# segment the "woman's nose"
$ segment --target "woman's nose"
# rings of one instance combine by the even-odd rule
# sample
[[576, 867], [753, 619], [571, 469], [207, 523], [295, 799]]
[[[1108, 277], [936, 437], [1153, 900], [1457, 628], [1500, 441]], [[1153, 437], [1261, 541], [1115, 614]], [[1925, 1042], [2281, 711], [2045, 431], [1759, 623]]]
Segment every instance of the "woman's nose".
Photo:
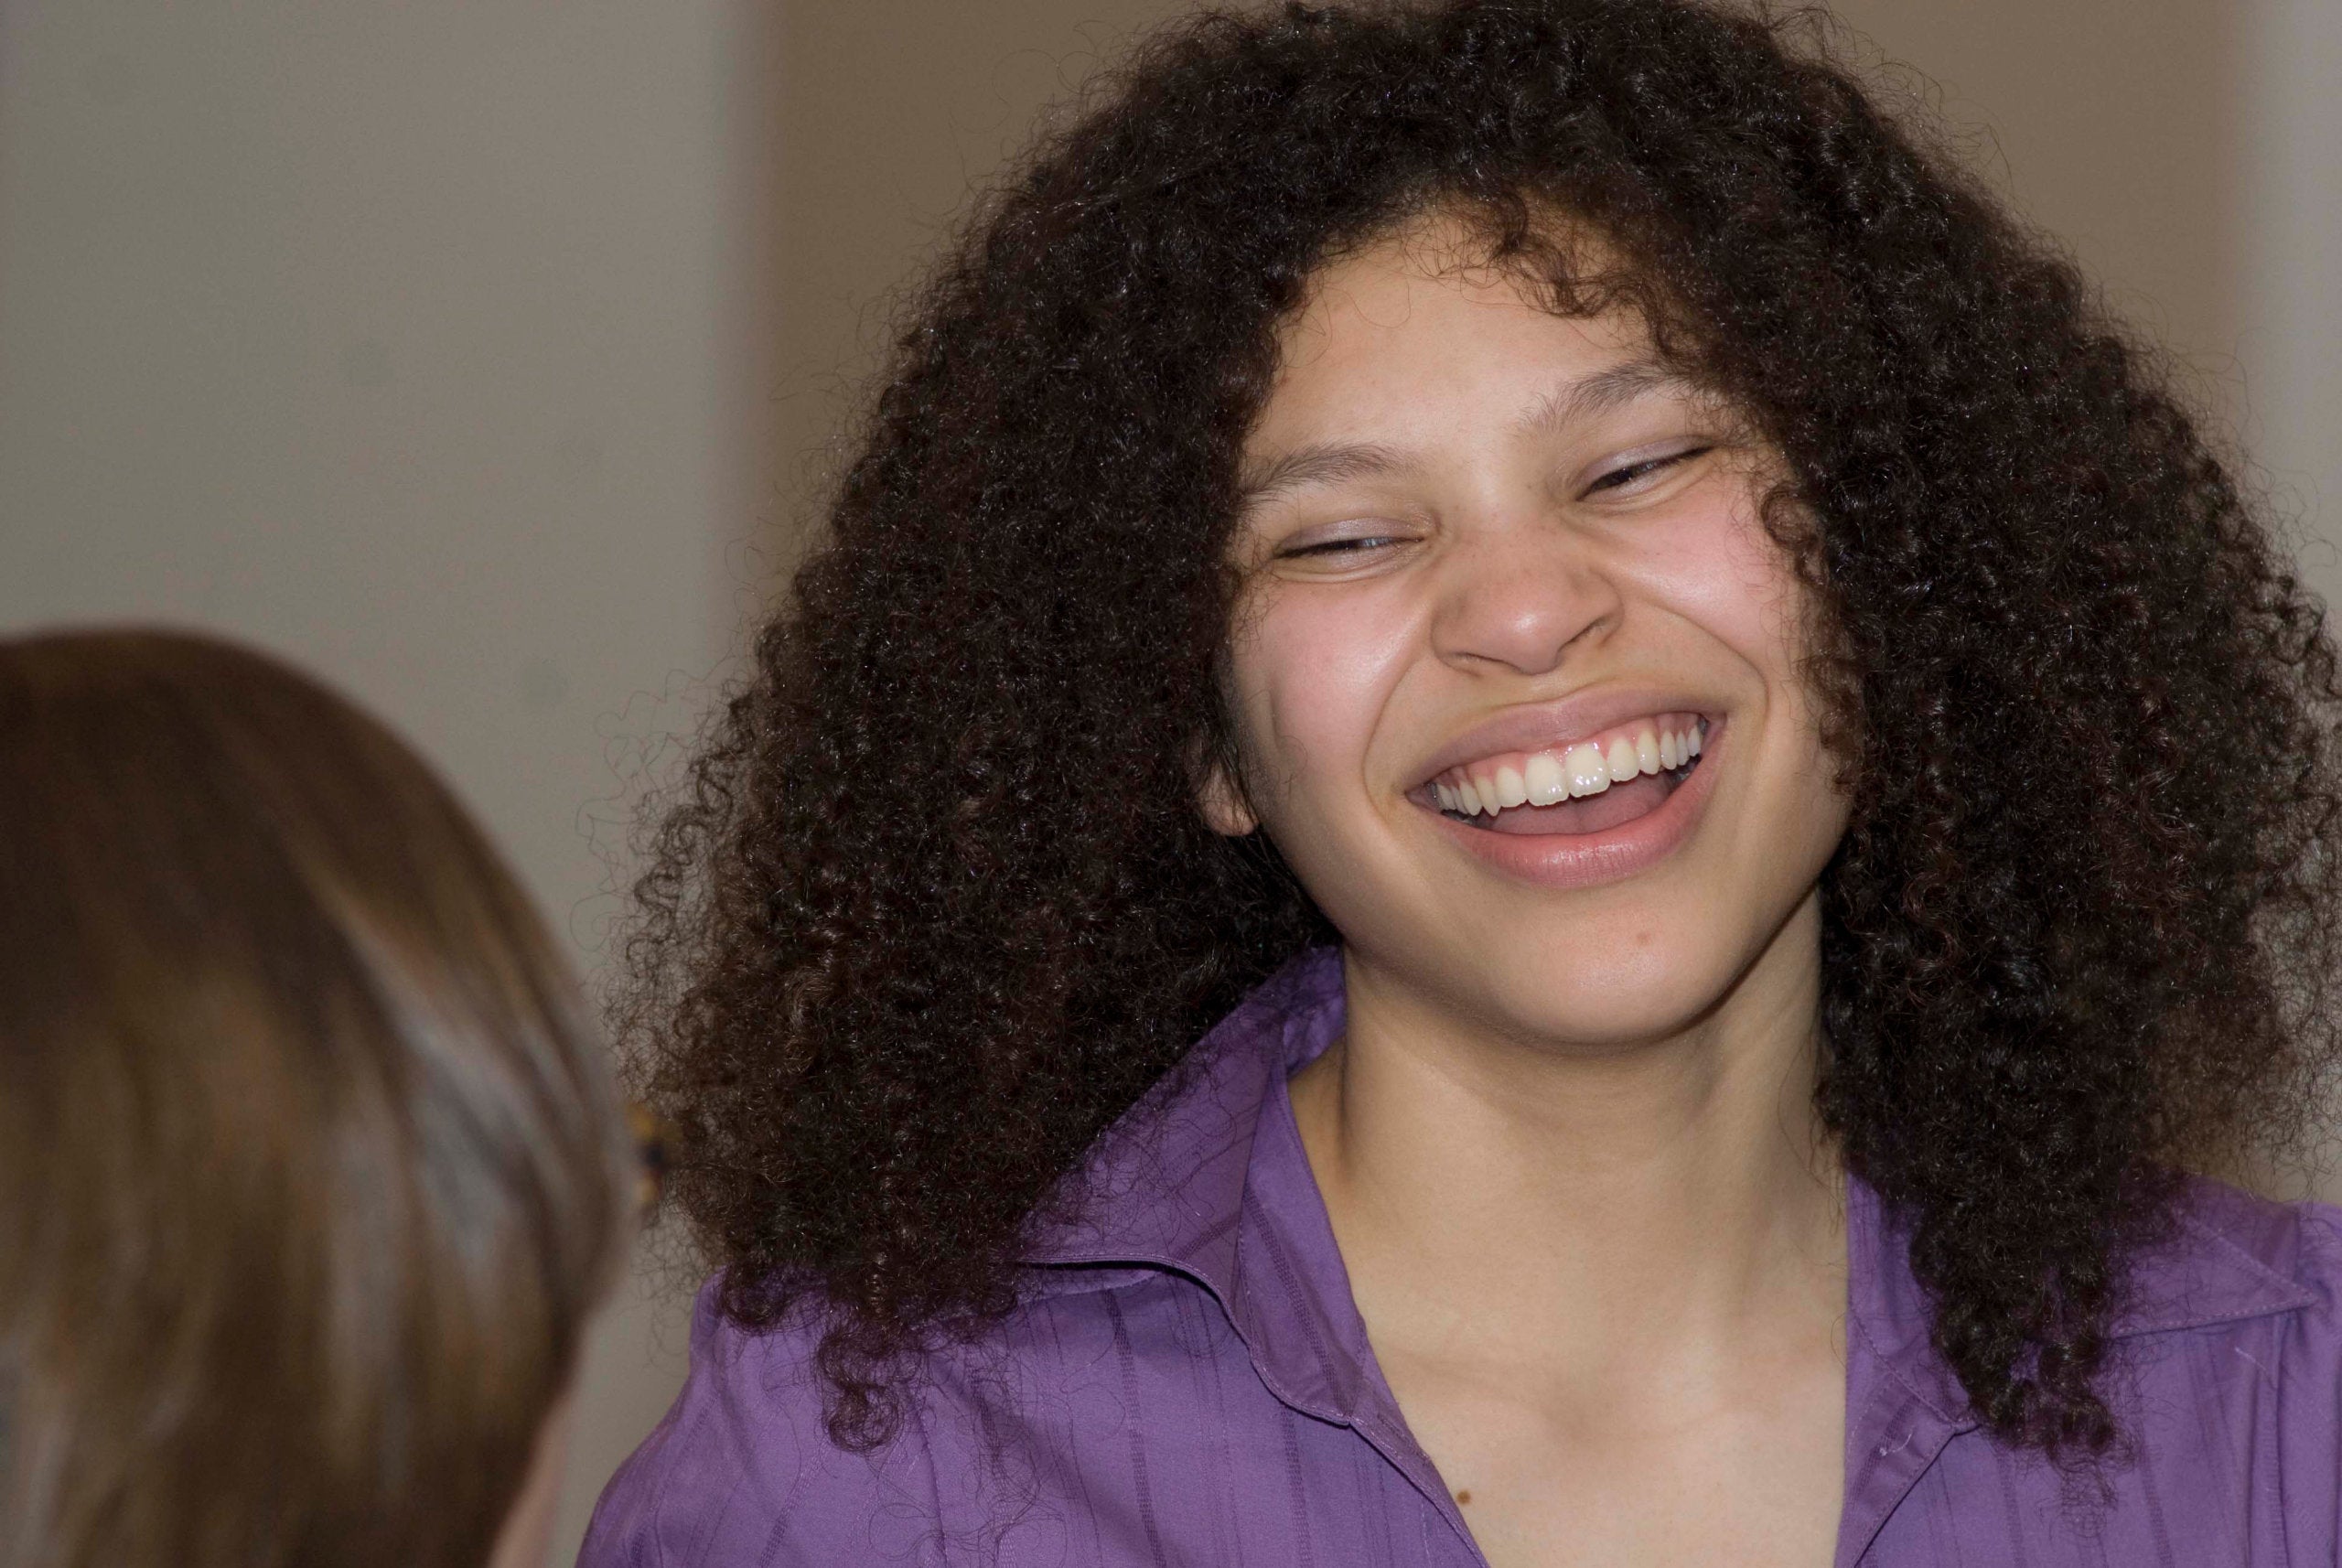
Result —
[[1539, 537], [1489, 540], [1450, 556], [1440, 589], [1440, 602], [1432, 626], [1435, 651], [1444, 661], [1466, 671], [1508, 669], [1530, 676], [1556, 670], [1573, 650], [1605, 635], [1617, 622], [1623, 603], [1615, 585], [1580, 542], [1551, 531], [1549, 523]]

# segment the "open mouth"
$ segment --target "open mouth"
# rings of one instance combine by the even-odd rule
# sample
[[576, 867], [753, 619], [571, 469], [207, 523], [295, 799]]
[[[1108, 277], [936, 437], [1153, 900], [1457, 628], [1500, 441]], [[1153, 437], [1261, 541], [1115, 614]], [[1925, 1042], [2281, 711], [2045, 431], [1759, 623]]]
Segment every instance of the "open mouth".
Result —
[[1444, 771], [1414, 792], [1417, 799], [1455, 821], [1491, 832], [1536, 835], [1585, 835], [1622, 826], [1657, 811], [1699, 768], [1711, 725], [1707, 717], [1687, 712], [1651, 715], [1545, 749], [1492, 755]]

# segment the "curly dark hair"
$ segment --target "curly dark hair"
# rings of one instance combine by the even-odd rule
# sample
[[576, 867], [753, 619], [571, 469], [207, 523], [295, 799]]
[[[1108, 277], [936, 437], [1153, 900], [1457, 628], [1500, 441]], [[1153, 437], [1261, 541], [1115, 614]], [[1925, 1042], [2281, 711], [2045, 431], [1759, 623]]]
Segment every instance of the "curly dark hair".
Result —
[[[1543, 268], [1555, 309], [1638, 308], [1670, 359], [1747, 414], [1786, 465], [1766, 515], [1813, 589], [1828, 735], [1853, 800], [1852, 825], [1824, 875], [1822, 1114], [1847, 1164], [1912, 1226], [1911, 1263], [1935, 1303], [1934, 1343], [2004, 1440], [2086, 1455], [2120, 1435], [2100, 1386], [2128, 1258], [2169, 1221], [2178, 1177], [2298, 1137], [2335, 1058], [2338, 693], [2321, 610], [2147, 350], [2108, 317], [2069, 260], [2005, 214], [1932, 136], [1882, 111], [1814, 20], [1676, 0], [1454, 0], [1197, 16], [1154, 37], [983, 206], [916, 301], [819, 538], [658, 832], [625, 1008], [642, 1087], [682, 1132], [671, 1191], [725, 1274], [721, 1306], [746, 1326], [818, 1310], [838, 1441], [883, 1441], [915, 1348], [1004, 1312], [1031, 1226], [1080, 1197], [1066, 1180], [1085, 1150], [1245, 989], [1329, 929], [1269, 846], [1215, 835], [1194, 803], [1198, 757], [1228, 755], [1217, 682], [1235, 591], [1224, 564], [1241, 445], [1273, 376], [1274, 336], [1326, 260], [1427, 212], [1466, 214], [1498, 258]], [[1571, 273], [1552, 215], [1597, 240], [1606, 275]]]

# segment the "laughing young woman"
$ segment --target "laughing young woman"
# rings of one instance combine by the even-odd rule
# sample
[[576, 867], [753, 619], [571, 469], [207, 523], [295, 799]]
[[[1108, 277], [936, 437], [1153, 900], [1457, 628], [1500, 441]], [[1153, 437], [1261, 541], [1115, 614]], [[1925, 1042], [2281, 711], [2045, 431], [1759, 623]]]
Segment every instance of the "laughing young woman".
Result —
[[602, 1501], [586, 1564], [1466, 1564], [2332, 1563], [2342, 1487], [2342, 1216], [2253, 1198], [2197, 1175], [2294, 1148], [2331, 1064], [2342, 800], [2334, 650], [2284, 557], [2141, 350], [2098, 314], [2084, 283], [1785, 25], [1662, 0], [1518, 0], [1200, 19], [1159, 39], [988, 207], [919, 306], [820, 543], [666, 833], [638, 952], [644, 1075], [685, 1140], [673, 1190], [721, 1270], [701, 1299], [689, 1388]]

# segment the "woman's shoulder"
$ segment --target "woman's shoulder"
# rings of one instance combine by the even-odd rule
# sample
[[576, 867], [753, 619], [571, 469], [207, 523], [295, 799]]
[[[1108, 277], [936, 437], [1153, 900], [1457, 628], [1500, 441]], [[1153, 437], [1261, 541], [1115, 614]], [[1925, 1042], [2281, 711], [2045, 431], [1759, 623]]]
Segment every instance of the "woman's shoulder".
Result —
[[[1968, 1561], [2334, 1564], [2342, 1507], [2342, 1211], [2323, 1203], [2272, 1201], [2213, 1181], [2191, 1180], [2178, 1191], [2166, 1225], [2131, 1260], [2129, 1287], [2109, 1337], [2107, 1375], [2100, 1385], [2123, 1438], [2092, 1476], [2106, 1508], [2090, 1526], [2091, 1550], [2077, 1556], [2075, 1471], [2030, 1446], [2008, 1443], [1985, 1429], [1974, 1411], [1939, 1406], [1948, 1434], [1910, 1507], [1896, 1509], [1875, 1561], [1946, 1562], [1941, 1542], [1957, 1537]], [[1880, 1462], [1900, 1458], [1911, 1407], [1883, 1403], [1896, 1419], [1874, 1427]], [[1957, 1382], [1928, 1348], [1913, 1348], [1907, 1365], [1939, 1375], [1911, 1388], [1960, 1399]], [[1870, 1474], [1908, 1477], [1888, 1466]]]
[[2149, 1384], [2161, 1383], [2162, 1405], [2203, 1411], [2208, 1401], [2274, 1445], [2278, 1462], [2328, 1498], [2328, 1513], [2342, 1503], [2342, 1209], [2321, 1201], [2276, 1201], [2200, 1178], [2183, 1190], [2170, 1234], [2143, 1257], [2120, 1334], [2134, 1345]]
[[[693, 1568], [702, 1564], [883, 1558], [869, 1537], [892, 1499], [911, 1506], [896, 1513], [923, 1513], [931, 1481], [914, 1449], [900, 1443], [863, 1453], [832, 1440], [825, 1391], [814, 1359], [822, 1332], [816, 1315], [800, 1311], [767, 1328], [745, 1326], [722, 1311], [720, 1273], [700, 1289], [693, 1315], [689, 1370], [684, 1386], [663, 1419], [612, 1477], [597, 1502], [578, 1568]], [[789, 1552], [779, 1535], [783, 1522], [801, 1552]]]
[[[1192, 1288], [1155, 1270], [1096, 1269], [1034, 1292], [1005, 1319], [965, 1341], [948, 1339], [924, 1353], [914, 1374], [897, 1384], [903, 1404], [885, 1441], [863, 1447], [839, 1441], [832, 1430], [833, 1393], [817, 1359], [827, 1316], [811, 1302], [769, 1326], [746, 1326], [722, 1312], [720, 1274], [703, 1286], [693, 1310], [689, 1375], [673, 1406], [603, 1490], [578, 1568], [715, 1568], [720, 1565], [930, 1561], [938, 1530], [968, 1530], [1030, 1549], [1050, 1531], [1026, 1448], [1077, 1449], [1119, 1430], [1121, 1414], [1093, 1396], [1125, 1316], [1176, 1318], [1199, 1348], [1229, 1337], [1195, 1310]], [[1014, 1428], [1026, 1441], [1004, 1445], [1003, 1432]], [[1035, 1406], [1051, 1413], [1035, 1425]]]
[[[2342, 1541], [2342, 1209], [2316, 1201], [2279, 1202], [2200, 1178], [2181, 1192], [2173, 1228], [2144, 1257], [2118, 1337], [2126, 1377], [2118, 1382], [2118, 1406], [2139, 1440], [2134, 1466], [2143, 1509], [2186, 1504], [2200, 1528], [2244, 1541], [2272, 1527], [2288, 1544], [2272, 1562], [2330, 1563]], [[2283, 1499], [2273, 1515], [2258, 1506], [2272, 1497]]]

